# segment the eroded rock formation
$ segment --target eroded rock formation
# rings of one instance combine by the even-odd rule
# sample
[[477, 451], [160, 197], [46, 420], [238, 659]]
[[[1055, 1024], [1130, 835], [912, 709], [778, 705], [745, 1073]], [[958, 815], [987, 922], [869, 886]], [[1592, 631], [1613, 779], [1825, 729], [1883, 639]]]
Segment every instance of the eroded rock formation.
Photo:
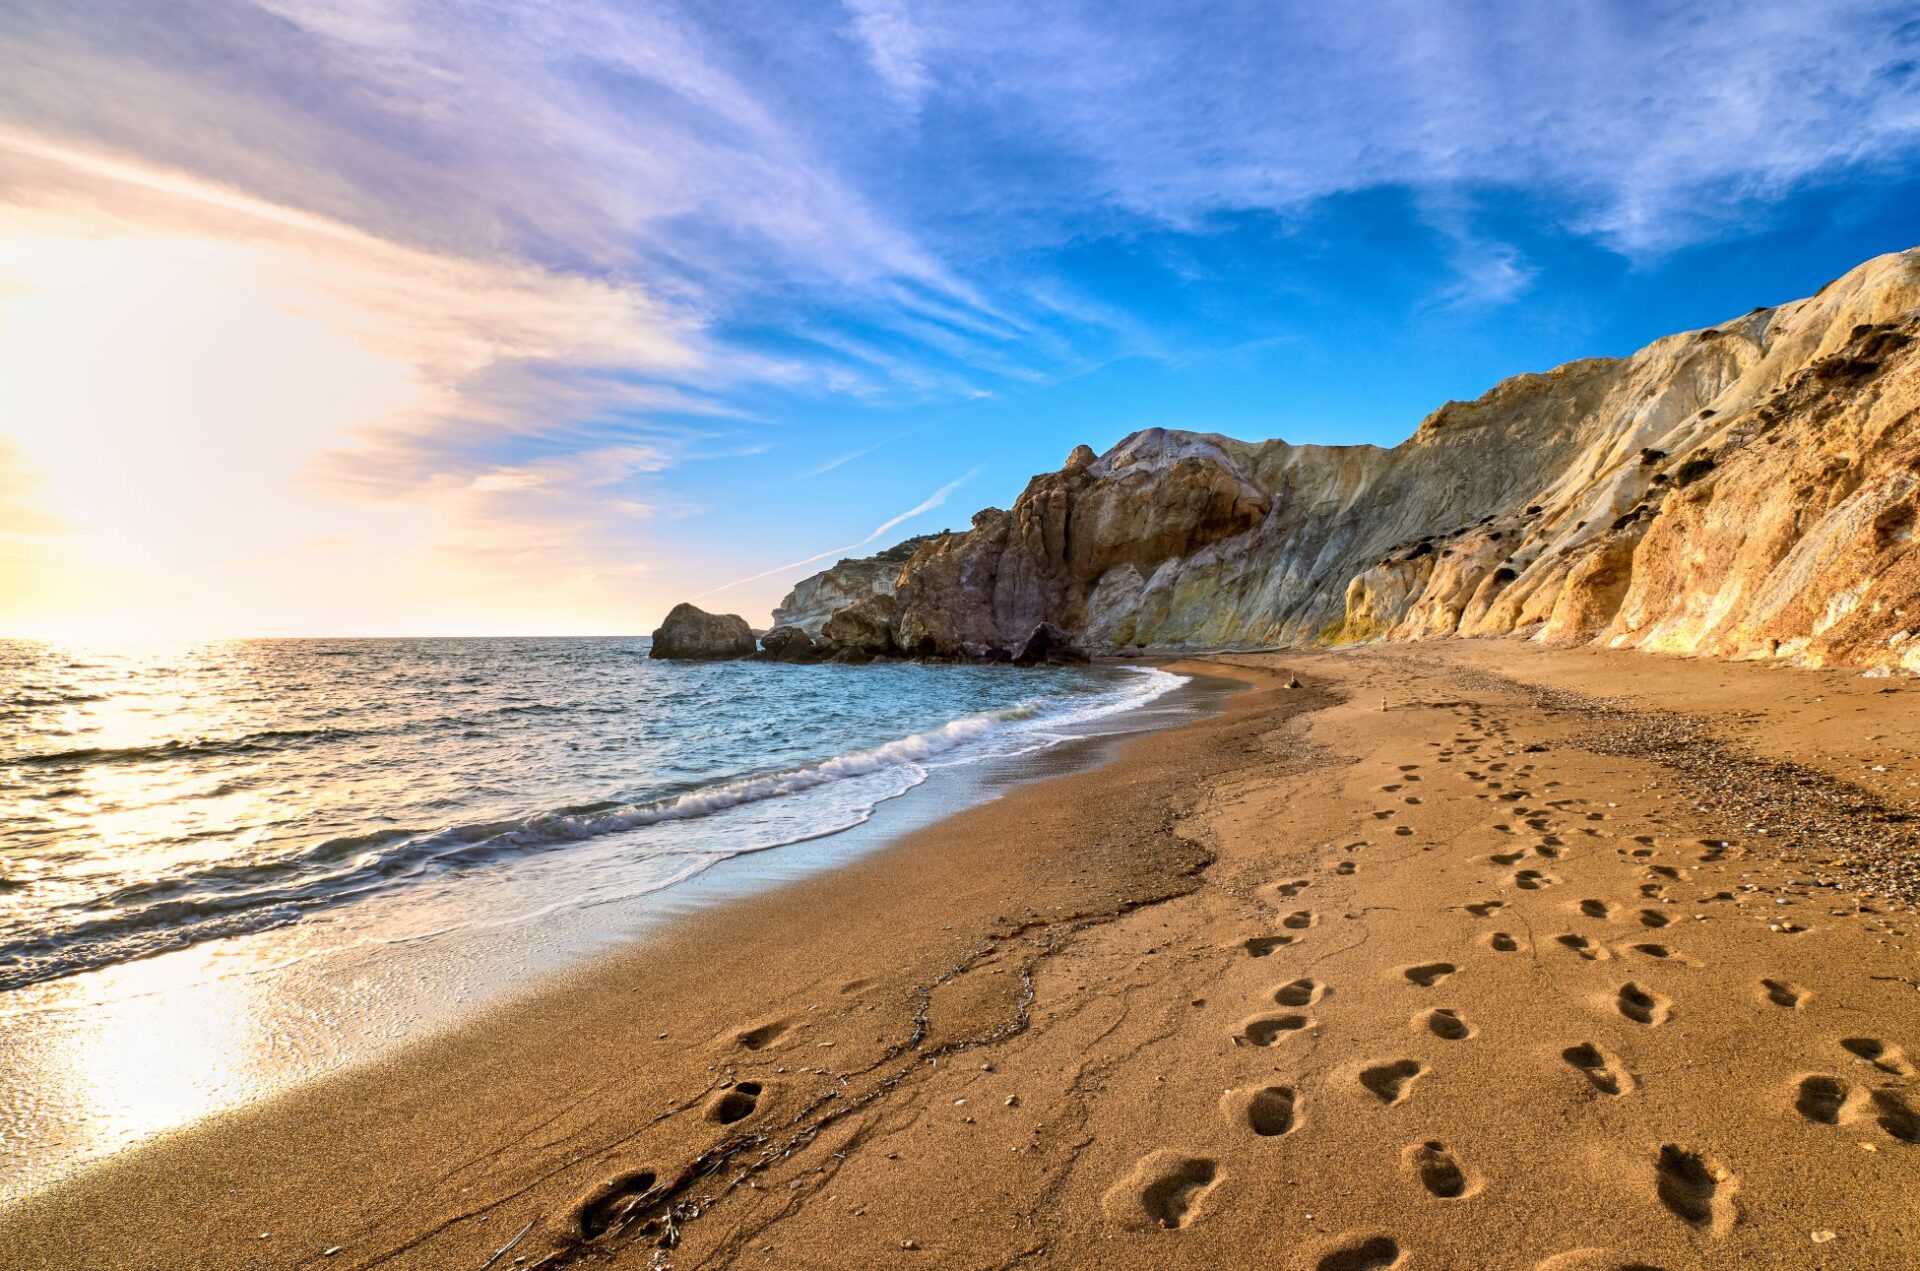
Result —
[[773, 625], [798, 627], [817, 638], [834, 612], [873, 594], [891, 594], [902, 565], [920, 548], [941, 536], [931, 535], [909, 539], [871, 557], [841, 559], [835, 566], [800, 581], [773, 611]]
[[1657, 341], [1629, 358], [1586, 360], [1504, 381], [1473, 403], [1447, 403], [1399, 447], [1320, 447], [1159, 430], [1135, 433], [1101, 457], [1080, 446], [1060, 471], [1036, 477], [1010, 509], [979, 512], [968, 531], [920, 540], [904, 562], [846, 562], [796, 588], [794, 597], [890, 595], [887, 631], [894, 650], [916, 656], [987, 656], [1018, 648], [1044, 622], [1091, 649], [1312, 645], [1520, 632], [1545, 641], [1920, 671], [1920, 554], [1913, 543], [1920, 493], [1920, 249], [1873, 259], [1805, 300]]

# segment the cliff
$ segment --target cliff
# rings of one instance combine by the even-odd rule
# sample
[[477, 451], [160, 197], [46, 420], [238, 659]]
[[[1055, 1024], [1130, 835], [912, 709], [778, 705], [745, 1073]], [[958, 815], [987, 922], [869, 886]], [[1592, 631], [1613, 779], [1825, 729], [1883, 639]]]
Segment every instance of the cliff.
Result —
[[968, 531], [919, 541], [907, 561], [860, 573], [850, 561], [796, 588], [793, 599], [850, 593], [854, 580], [892, 571], [891, 638], [907, 654], [948, 657], [1016, 647], [1039, 622], [1053, 622], [1091, 649], [1314, 645], [1521, 632], [1543, 641], [1920, 671], [1920, 556], [1912, 539], [1920, 501], [1920, 249], [1870, 260], [1807, 299], [1657, 341], [1628, 358], [1586, 360], [1505, 381], [1473, 403], [1447, 403], [1396, 448], [1296, 446], [1155, 429], [1132, 435], [1101, 457], [1081, 446], [1060, 471], [1035, 477], [1010, 509], [979, 512]]
[[829, 618], [840, 609], [873, 595], [892, 595], [901, 568], [916, 551], [942, 536], [930, 535], [909, 539], [871, 557], [842, 559], [832, 567], [799, 582], [772, 612], [773, 627], [796, 626], [812, 636], [819, 636]]

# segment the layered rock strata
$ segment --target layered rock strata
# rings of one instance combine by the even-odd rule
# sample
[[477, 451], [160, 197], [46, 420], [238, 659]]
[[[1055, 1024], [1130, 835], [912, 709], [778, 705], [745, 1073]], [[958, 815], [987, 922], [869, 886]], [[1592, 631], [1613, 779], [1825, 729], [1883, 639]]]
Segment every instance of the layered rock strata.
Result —
[[1920, 249], [1870, 260], [1807, 299], [1656, 341], [1628, 358], [1586, 360], [1505, 381], [1474, 402], [1445, 404], [1396, 448], [1303, 446], [1154, 429], [1130, 435], [1103, 456], [1079, 446], [1060, 471], [1035, 477], [1009, 510], [982, 510], [967, 531], [918, 540], [904, 561], [845, 562], [797, 587], [792, 597], [848, 596], [819, 626], [876, 646], [882, 618], [891, 651], [925, 657], [1008, 656], [1046, 622], [1089, 649], [1309, 646], [1520, 632], [1542, 641], [1920, 671], [1920, 423]]

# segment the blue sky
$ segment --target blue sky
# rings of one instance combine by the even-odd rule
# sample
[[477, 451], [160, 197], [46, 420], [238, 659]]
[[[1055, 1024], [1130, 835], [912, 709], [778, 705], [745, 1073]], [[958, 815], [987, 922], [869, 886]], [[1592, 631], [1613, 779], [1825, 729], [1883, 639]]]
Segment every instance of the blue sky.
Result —
[[839, 4], [395, 3], [337, 0], [15, 3], [0, 13], [0, 331], [0, 511], [0, 633], [633, 632], [688, 595], [759, 621], [811, 559], [965, 522], [1085, 441], [1100, 450], [1140, 426], [1175, 426], [1302, 442], [1395, 444], [1439, 403], [1578, 356], [1627, 353], [1654, 337], [1802, 295], [1867, 257], [1920, 243], [1920, 14], [1893, 3], [1163, 5], [852, 0]]

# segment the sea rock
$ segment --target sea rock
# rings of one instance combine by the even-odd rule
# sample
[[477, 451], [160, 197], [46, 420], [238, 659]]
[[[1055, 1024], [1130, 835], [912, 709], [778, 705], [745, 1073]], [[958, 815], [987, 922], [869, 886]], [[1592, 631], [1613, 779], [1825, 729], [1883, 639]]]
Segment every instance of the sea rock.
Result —
[[688, 603], [681, 603], [672, 609], [660, 627], [653, 632], [650, 657], [660, 659], [723, 659], [749, 657], [756, 651], [756, 643], [751, 629], [743, 618], [736, 615], [717, 615], [708, 613]]
[[760, 637], [761, 656], [769, 660], [788, 662], [806, 662], [816, 660], [824, 651], [806, 631], [796, 626], [777, 626]]
[[1022, 643], [1012, 659], [1016, 665], [1031, 666], [1047, 662], [1085, 662], [1089, 660], [1085, 651], [1075, 646], [1067, 632], [1050, 622], [1043, 622], [1036, 626]]
[[892, 647], [911, 656], [968, 656], [978, 649], [1017, 649], [1046, 622], [1089, 650], [1320, 646], [1453, 636], [1520, 634], [1539, 641], [1920, 672], [1920, 248], [1870, 260], [1807, 299], [1656, 341], [1628, 358], [1592, 358], [1501, 382], [1475, 401], [1444, 404], [1396, 448], [1303, 446], [1149, 428], [1098, 456], [1078, 447], [1059, 471], [1035, 477], [1010, 508], [982, 510], [967, 531], [919, 540], [893, 572]]
[[842, 650], [870, 657], [889, 655], [895, 650], [891, 627], [895, 606], [895, 596], [882, 593], [867, 596], [835, 612], [824, 626], [822, 634], [825, 639]]

